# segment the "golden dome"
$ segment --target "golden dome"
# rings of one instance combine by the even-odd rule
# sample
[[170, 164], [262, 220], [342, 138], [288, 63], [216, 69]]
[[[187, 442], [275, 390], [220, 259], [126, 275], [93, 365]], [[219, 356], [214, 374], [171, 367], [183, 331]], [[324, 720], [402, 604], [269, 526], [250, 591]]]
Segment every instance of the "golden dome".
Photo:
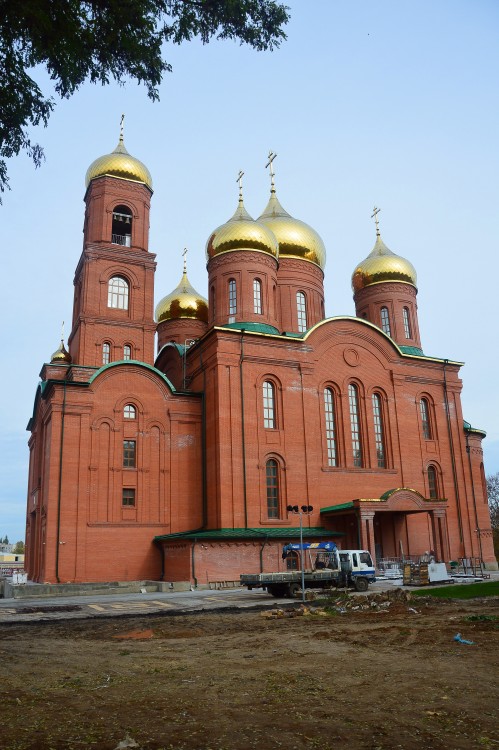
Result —
[[301, 259], [314, 263], [324, 270], [326, 262], [326, 251], [323, 241], [317, 232], [307, 224], [290, 216], [283, 208], [277, 198], [274, 190], [272, 190], [270, 199], [264, 211], [258, 220], [272, 231], [278, 241], [280, 257], [288, 257]]
[[415, 268], [410, 262], [388, 249], [378, 233], [373, 250], [355, 269], [352, 276], [352, 287], [354, 292], [371, 285], [383, 282], [402, 282], [417, 286], [417, 274]]
[[212, 232], [207, 242], [206, 249], [207, 261], [221, 254], [232, 251], [243, 250], [260, 251], [278, 258], [278, 243], [273, 233], [265, 226], [257, 221], [253, 220], [244, 207], [243, 201], [240, 196], [238, 207], [228, 222], [220, 226]]
[[99, 157], [91, 164], [86, 173], [85, 181], [86, 189], [92, 180], [105, 175], [141, 183], [145, 184], [152, 192], [152, 178], [150, 173], [146, 166], [140, 161], [129, 154], [124, 145], [123, 136], [120, 135], [119, 143], [112, 153]]
[[59, 348], [52, 354], [51, 359], [51, 364], [66, 363], [71, 363], [72, 359], [69, 353], [65, 348], [63, 338], [61, 341]]
[[206, 323], [208, 322], [208, 301], [195, 290], [189, 282], [185, 268], [180, 283], [170, 294], [166, 296], [158, 303], [155, 313], [156, 321], [159, 323], [166, 320], [185, 318], [196, 319]]

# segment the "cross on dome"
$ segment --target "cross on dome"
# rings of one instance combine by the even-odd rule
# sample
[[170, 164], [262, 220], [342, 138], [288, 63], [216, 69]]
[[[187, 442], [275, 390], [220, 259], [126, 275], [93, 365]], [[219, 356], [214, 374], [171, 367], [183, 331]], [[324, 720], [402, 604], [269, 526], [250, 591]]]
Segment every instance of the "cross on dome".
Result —
[[380, 209], [375, 206], [374, 205], [373, 213], [370, 217], [375, 219], [376, 230], [376, 234], [378, 238], [380, 235], [379, 227], [378, 214], [379, 213], [381, 209]]
[[239, 188], [239, 202], [242, 203], [243, 199], [242, 176], [243, 177], [244, 176], [244, 172], [240, 169], [237, 177], [236, 182], [238, 182]]
[[275, 193], [275, 189], [274, 176], [275, 175], [273, 167], [273, 161], [277, 156], [277, 154], [275, 154], [271, 151], [269, 151], [268, 157], [268, 161], [265, 168], [270, 167], [269, 171], [271, 180], [271, 192]]

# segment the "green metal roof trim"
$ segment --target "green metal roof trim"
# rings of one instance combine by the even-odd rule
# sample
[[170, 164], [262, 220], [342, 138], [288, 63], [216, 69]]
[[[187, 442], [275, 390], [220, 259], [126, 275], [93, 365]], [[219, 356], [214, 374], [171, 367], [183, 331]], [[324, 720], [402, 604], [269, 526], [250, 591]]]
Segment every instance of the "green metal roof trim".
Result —
[[95, 379], [105, 371], [114, 367], [126, 365], [133, 365], [145, 368], [151, 371], [161, 378], [168, 385], [172, 392], [176, 393], [177, 391], [169, 379], [159, 370], [153, 366], [141, 361], [133, 360], [123, 360], [119, 361], [115, 361], [103, 366], [92, 376], [88, 382], [90, 386]]
[[279, 330], [273, 326], [266, 324], [254, 322], [237, 322], [235, 323], [226, 324], [222, 327], [226, 328], [240, 330], [278, 335], [280, 334]]
[[483, 430], [478, 428], [473, 428], [470, 423], [465, 420], [463, 420], [463, 427], [465, 432], [469, 432], [482, 435], [484, 436], [482, 437], [486, 437], [487, 433]]
[[283, 332], [283, 335], [288, 337], [295, 338], [299, 338], [301, 339], [306, 334], [302, 333], [288, 332]]
[[353, 500], [348, 502], [336, 505], [326, 507], [321, 509], [320, 513], [328, 513], [341, 511], [346, 510], [350, 510], [354, 508], [354, 504]]
[[[300, 538], [300, 527], [280, 527], [278, 528], [264, 528], [260, 529], [248, 528], [225, 528], [214, 530], [182, 532], [157, 536], [153, 539], [156, 541], [193, 540], [207, 540], [254, 539], [272, 538], [277, 539]], [[303, 538], [336, 537], [341, 537], [345, 534], [338, 532], [333, 532], [322, 527], [304, 527], [303, 532]]]
[[401, 351], [405, 354], [416, 356], [425, 356], [423, 351], [420, 347], [410, 346], [400, 345], [399, 347]]

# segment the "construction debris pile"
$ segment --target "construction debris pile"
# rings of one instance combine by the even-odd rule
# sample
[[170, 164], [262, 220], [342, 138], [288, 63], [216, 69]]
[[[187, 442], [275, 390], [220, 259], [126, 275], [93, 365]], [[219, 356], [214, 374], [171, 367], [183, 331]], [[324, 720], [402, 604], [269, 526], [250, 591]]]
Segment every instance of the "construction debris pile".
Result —
[[[307, 590], [307, 600], [312, 602], [308, 605], [301, 604], [299, 607], [279, 608], [263, 611], [260, 616], [270, 619], [292, 618], [306, 616], [330, 616], [336, 614], [343, 614], [349, 611], [356, 612], [387, 612], [393, 604], [401, 604], [405, 605], [411, 601], [412, 597], [411, 593], [398, 588], [392, 590], [365, 595], [351, 595], [345, 594], [334, 596], [326, 601], [321, 597], [318, 603], [311, 603], [318, 598], [313, 592]], [[418, 613], [415, 609], [409, 608], [411, 612]]]

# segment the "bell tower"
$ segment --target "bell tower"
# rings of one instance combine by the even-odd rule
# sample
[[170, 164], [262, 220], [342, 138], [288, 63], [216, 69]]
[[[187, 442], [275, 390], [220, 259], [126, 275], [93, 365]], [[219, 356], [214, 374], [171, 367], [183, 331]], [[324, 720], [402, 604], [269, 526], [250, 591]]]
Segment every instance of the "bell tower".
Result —
[[75, 272], [72, 330], [69, 339], [69, 350], [73, 364], [98, 367], [114, 361], [135, 360], [153, 363], [155, 324], [153, 314], [155, 255], [148, 251], [149, 215], [152, 192], [152, 178], [146, 166], [129, 154], [124, 145], [122, 120], [119, 142], [114, 151], [95, 160], [86, 173], [85, 214], [83, 233], [83, 250]]

